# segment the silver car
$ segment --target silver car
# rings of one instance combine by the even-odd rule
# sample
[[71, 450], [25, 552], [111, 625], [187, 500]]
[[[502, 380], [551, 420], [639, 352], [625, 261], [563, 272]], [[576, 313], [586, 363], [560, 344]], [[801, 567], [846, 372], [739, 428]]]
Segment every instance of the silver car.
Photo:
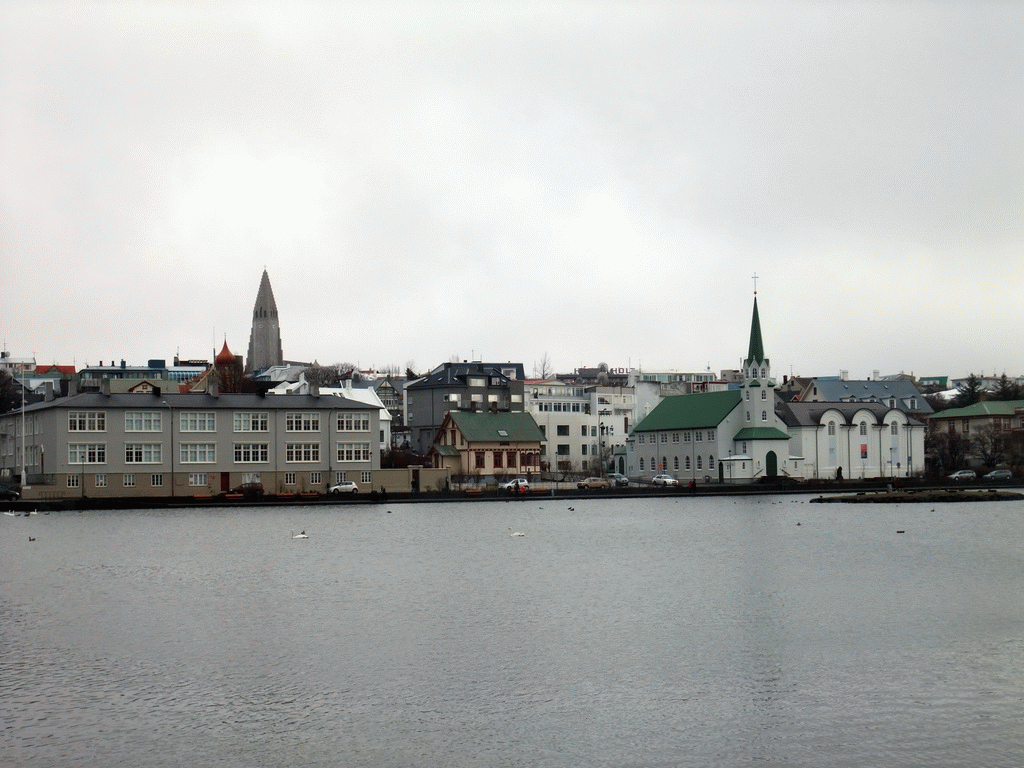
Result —
[[652, 479], [652, 484], [656, 486], [679, 486], [679, 481], [671, 476], [666, 474], [659, 474]]

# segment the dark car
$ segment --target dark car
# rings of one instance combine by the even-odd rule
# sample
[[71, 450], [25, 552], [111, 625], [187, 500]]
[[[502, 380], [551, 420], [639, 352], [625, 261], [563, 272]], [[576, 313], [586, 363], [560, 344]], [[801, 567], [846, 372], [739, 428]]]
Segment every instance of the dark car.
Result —
[[11, 501], [20, 499], [20, 494], [14, 489], [4, 486], [0, 486], [0, 500]]
[[609, 481], [616, 487], [629, 487], [629, 479], [620, 473], [609, 473], [607, 476]]
[[265, 492], [262, 483], [258, 482], [247, 482], [233, 488], [228, 492], [231, 494], [241, 494], [247, 497], [258, 497], [263, 496]]

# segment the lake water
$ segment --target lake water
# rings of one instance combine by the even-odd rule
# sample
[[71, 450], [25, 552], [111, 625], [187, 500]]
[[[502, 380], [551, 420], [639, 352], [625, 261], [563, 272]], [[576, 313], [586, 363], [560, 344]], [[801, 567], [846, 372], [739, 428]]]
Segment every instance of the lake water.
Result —
[[1019, 766], [1024, 764], [1024, 502], [929, 505], [821, 505], [800, 497], [626, 499], [534, 499], [497, 502], [66, 513], [0, 519], [0, 766], [258, 767], [307, 766], [439, 767], [444, 766], [814, 766]]

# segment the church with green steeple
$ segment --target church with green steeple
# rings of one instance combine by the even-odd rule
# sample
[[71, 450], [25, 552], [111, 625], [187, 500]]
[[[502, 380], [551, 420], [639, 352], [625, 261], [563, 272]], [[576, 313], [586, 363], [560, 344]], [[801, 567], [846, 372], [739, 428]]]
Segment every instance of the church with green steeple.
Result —
[[802, 458], [790, 454], [790, 436], [775, 409], [775, 382], [772, 378], [769, 359], [765, 356], [757, 300], [755, 293], [748, 350], [743, 366], [742, 382], [737, 389], [666, 397], [633, 430], [627, 445], [628, 475], [649, 482], [655, 475], [670, 475], [682, 484], [710, 482], [737, 483], [763, 482], [782, 477], [802, 478]]

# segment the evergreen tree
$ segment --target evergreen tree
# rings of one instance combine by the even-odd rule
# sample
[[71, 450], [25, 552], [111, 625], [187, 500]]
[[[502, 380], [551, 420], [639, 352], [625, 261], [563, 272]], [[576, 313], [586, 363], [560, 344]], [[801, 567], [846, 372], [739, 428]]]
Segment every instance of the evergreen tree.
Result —
[[998, 384], [995, 390], [990, 394], [990, 399], [1001, 401], [1011, 401], [1024, 399], [1024, 388], [1008, 377], [1005, 372], [1001, 376]]
[[951, 407], [956, 408], [963, 408], [977, 403], [984, 399], [984, 391], [981, 384], [981, 379], [976, 375], [971, 373], [965, 381], [957, 389], [957, 393], [954, 397], [951, 403]]

